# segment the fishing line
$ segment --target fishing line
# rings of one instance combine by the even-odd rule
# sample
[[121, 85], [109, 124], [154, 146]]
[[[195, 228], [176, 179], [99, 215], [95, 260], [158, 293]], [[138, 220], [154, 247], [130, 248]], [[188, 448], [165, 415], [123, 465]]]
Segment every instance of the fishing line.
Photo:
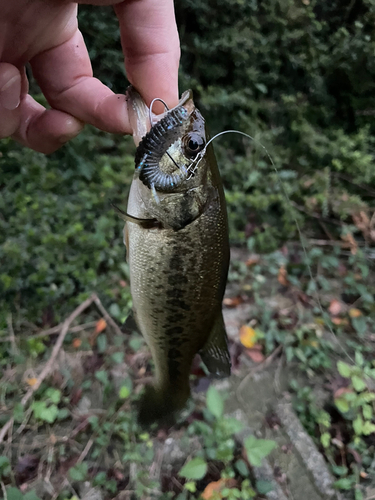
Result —
[[237, 130], [226, 130], [217, 134], [207, 142], [204, 148], [199, 155], [200, 157], [196, 165], [198, 165], [206, 151], [207, 146], [215, 139], [225, 134], [231, 133], [235, 133], [246, 137], [258, 144], [265, 152], [277, 176], [277, 179], [286, 200], [293, 219], [296, 225], [305, 258], [310, 279], [314, 285], [316, 295], [315, 299], [326, 325], [335, 341], [347, 357], [354, 363], [354, 361], [345, 348], [340, 342], [330, 324], [330, 320], [326, 311], [325, 312], [320, 300], [317, 282], [313, 275], [311, 265], [310, 267], [306, 246], [304, 243], [304, 238], [299, 224], [294, 212], [294, 208], [282, 181], [278, 169], [266, 147], [256, 139], [248, 134]]

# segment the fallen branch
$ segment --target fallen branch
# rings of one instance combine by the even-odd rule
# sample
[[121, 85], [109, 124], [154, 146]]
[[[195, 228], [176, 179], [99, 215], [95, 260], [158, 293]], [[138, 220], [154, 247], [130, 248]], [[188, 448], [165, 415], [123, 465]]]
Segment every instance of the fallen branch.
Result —
[[[28, 336], [28, 338], [36, 338], [45, 337], [51, 335], [58, 334], [62, 327], [63, 323], [56, 326]], [[94, 327], [98, 321], [91, 321], [93, 322], [88, 322], [81, 325], [74, 326], [69, 328], [69, 332], [73, 333], [81, 331], [90, 328]], [[11, 336], [4, 338], [0, 338], [0, 342], [8, 342], [12, 341]]]

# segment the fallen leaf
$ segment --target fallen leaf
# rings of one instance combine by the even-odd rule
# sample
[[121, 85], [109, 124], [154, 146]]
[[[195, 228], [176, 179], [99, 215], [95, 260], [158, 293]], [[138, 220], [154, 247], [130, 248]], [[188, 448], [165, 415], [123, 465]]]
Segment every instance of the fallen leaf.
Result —
[[283, 265], [279, 268], [278, 275], [278, 280], [281, 285], [285, 286], [289, 286], [290, 284], [289, 280], [287, 278], [287, 271], [284, 265]]
[[235, 296], [237, 297], [233, 297], [229, 298], [229, 297], [223, 299], [223, 304], [227, 307], [233, 308], [236, 307], [242, 303], [243, 303], [243, 300], [241, 296]]
[[361, 471], [360, 473], [360, 477], [364, 479], [368, 477], [368, 475], [365, 471]]
[[265, 358], [261, 351], [258, 349], [252, 348], [254, 349], [246, 349], [246, 353], [255, 363], [259, 363], [263, 362]]
[[213, 498], [218, 498], [218, 495], [215, 495], [215, 493], [219, 493], [219, 498], [223, 498], [220, 493], [224, 487], [232, 488], [237, 485], [237, 481], [235, 479], [231, 479], [227, 478], [227, 479], [222, 478], [217, 481], [212, 482], [208, 484], [201, 495], [202, 500], [210, 500]]
[[239, 334], [240, 340], [243, 346], [247, 348], [251, 348], [255, 345], [257, 335], [254, 329], [246, 325], [243, 325], [240, 329]]
[[358, 250], [358, 246], [356, 241], [351, 233], [347, 233], [346, 235], [342, 235], [341, 238], [343, 241], [347, 243], [350, 249], [350, 252], [353, 254], [351, 255], [356, 255], [356, 254]]
[[332, 316], [337, 316], [342, 313], [345, 309], [345, 307], [343, 303], [337, 299], [333, 299], [330, 303], [328, 310]]
[[346, 393], [352, 393], [353, 391], [353, 390], [347, 387], [342, 387], [338, 389], [337, 389], [334, 394], [334, 399], [338, 399], [341, 396]]
[[82, 342], [82, 340], [78, 338], [74, 338], [72, 344], [72, 346], [76, 349], [77, 349], [81, 346]]
[[95, 333], [98, 334], [102, 332], [106, 328], [107, 324], [103, 317], [97, 321], [95, 329]]
[[247, 259], [246, 264], [246, 266], [250, 267], [256, 264], [260, 261], [260, 256], [258, 255], [252, 255]]
[[362, 312], [358, 309], [354, 308], [350, 308], [352, 309], [349, 309], [349, 316], [352, 318], [356, 318], [362, 316]]
[[345, 318], [334, 317], [332, 318], [331, 319], [332, 323], [338, 326], [343, 325], [343, 326], [348, 325], [348, 320]]
[[36, 384], [38, 380], [37, 378], [33, 377], [34, 378], [30, 378], [26, 379], [26, 383], [31, 387], [32, 387]]

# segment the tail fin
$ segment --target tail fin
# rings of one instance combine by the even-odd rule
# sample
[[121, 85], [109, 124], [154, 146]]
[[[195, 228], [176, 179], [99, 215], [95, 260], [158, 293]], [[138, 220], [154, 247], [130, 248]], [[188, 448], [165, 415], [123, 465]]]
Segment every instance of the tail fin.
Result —
[[190, 389], [181, 392], [177, 389], [170, 388], [167, 390], [158, 389], [153, 386], [147, 386], [138, 406], [138, 421], [141, 426], [146, 427], [155, 422], [159, 424], [173, 425], [176, 418], [176, 413], [184, 408], [190, 396]]

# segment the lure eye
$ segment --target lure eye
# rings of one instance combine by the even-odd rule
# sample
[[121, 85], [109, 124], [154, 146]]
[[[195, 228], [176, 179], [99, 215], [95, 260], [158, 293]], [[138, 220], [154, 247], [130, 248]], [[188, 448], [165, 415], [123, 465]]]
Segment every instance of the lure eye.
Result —
[[203, 137], [200, 135], [196, 133], [190, 133], [185, 136], [183, 140], [184, 148], [184, 153], [186, 157], [190, 158], [194, 158], [199, 152], [203, 150], [205, 145], [205, 141]]

